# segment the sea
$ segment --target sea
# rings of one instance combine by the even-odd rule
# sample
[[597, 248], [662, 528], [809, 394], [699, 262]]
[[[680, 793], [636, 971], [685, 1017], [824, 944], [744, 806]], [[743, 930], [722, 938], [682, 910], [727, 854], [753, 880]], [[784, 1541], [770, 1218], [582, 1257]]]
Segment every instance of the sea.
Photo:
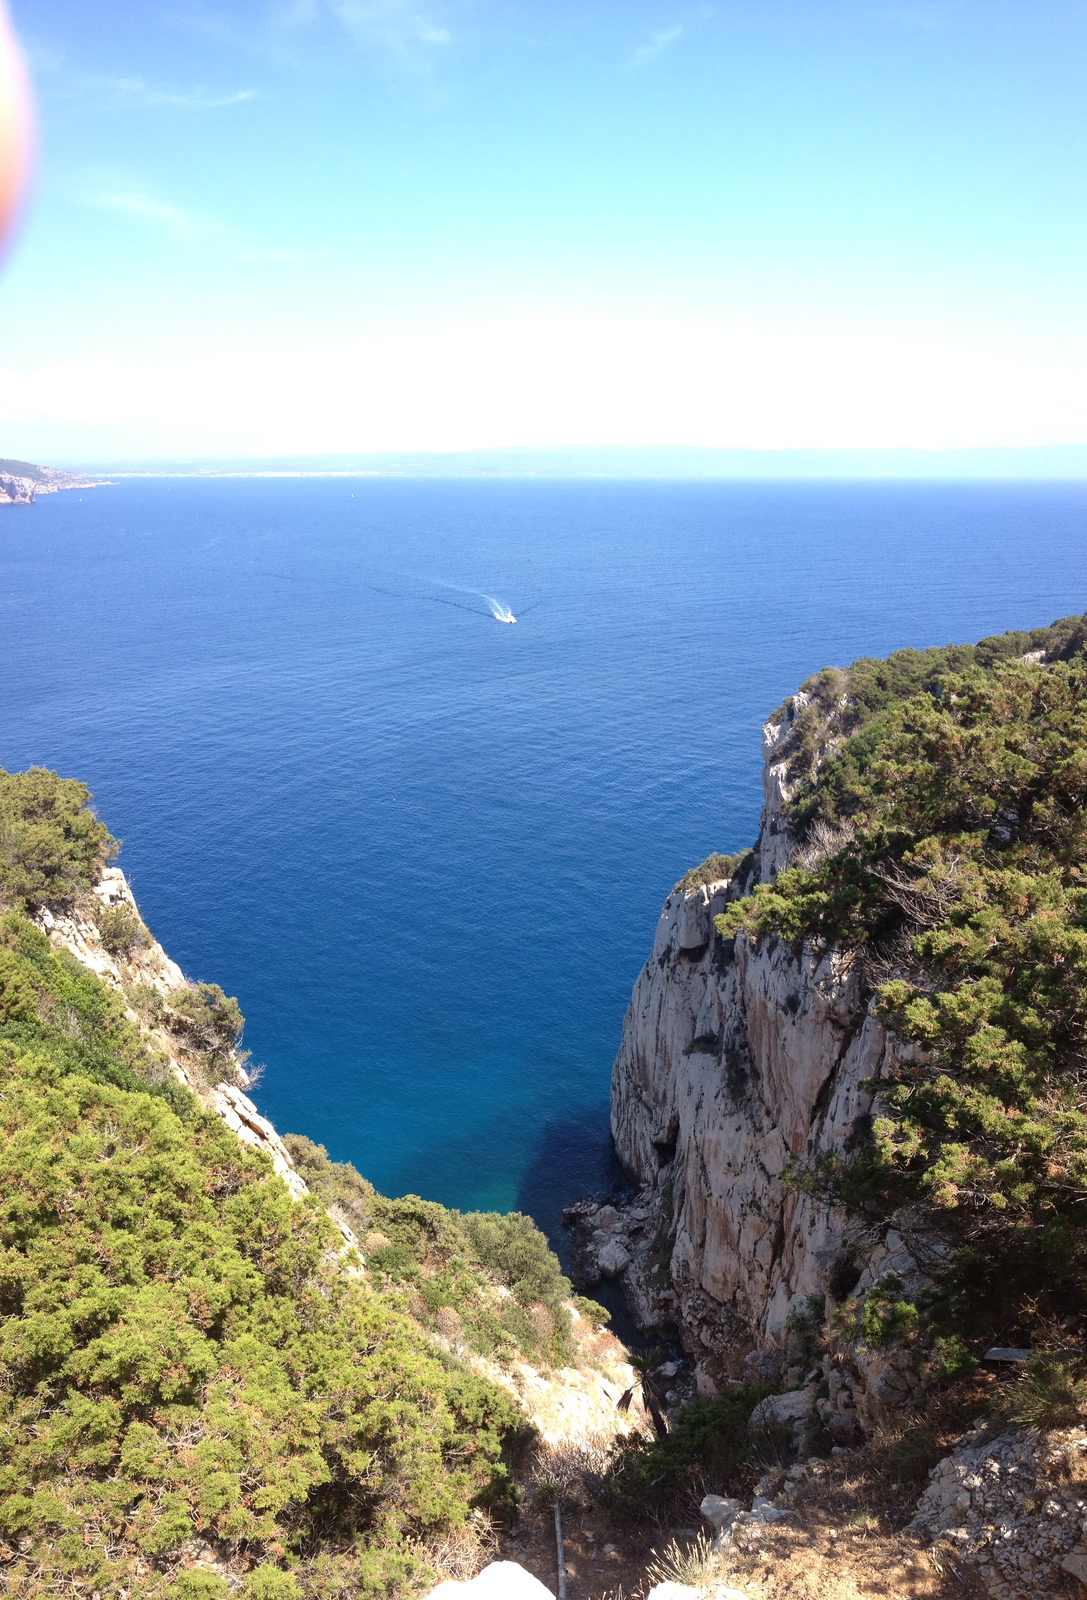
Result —
[[120, 857], [149, 926], [187, 973], [237, 994], [246, 1017], [245, 1044], [263, 1071], [253, 1097], [280, 1130], [307, 1133], [391, 1195], [412, 1192], [462, 1208], [525, 1209], [555, 1238], [562, 1204], [618, 1181], [608, 1134], [609, 1076], [632, 983], [648, 954], [663, 898], [689, 865], [753, 841], [760, 808], [760, 728], [768, 713], [823, 664], [1038, 625], [1087, 608], [1087, 483], [720, 482], [188, 477], [125, 480], [0, 511], [0, 763], [11, 771], [34, 762], [83, 779], [123, 849]]

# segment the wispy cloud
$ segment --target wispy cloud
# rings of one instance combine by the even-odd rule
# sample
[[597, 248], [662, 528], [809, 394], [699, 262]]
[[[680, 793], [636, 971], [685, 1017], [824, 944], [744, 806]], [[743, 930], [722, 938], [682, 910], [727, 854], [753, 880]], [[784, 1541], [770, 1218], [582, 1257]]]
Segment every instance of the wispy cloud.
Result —
[[627, 56], [623, 63], [626, 67], [636, 69], [646, 66], [655, 60], [665, 51], [688, 35], [692, 26], [708, 21], [715, 13], [715, 5], [707, 3], [693, 8], [685, 8], [686, 19], [656, 30]]
[[379, 46], [397, 53], [408, 52], [419, 46], [429, 47], [447, 45], [453, 38], [449, 30], [417, 5], [414, 0], [329, 0], [330, 10], [360, 44]]
[[187, 0], [186, 5], [165, 12], [172, 24], [263, 60], [271, 59], [281, 65], [297, 61], [300, 36], [328, 24], [347, 33], [360, 51], [399, 68], [423, 69], [435, 61], [443, 48], [455, 42], [449, 14], [477, 5], [479, 0], [265, 0], [259, 20], [244, 19], [219, 7], [205, 6], [204, 0]]
[[44, 47], [29, 50], [31, 63], [40, 79], [47, 81], [54, 92], [70, 99], [87, 100], [110, 109], [157, 109], [187, 111], [217, 110], [238, 105], [257, 98], [260, 91], [252, 88], [226, 91], [213, 91], [201, 86], [176, 87], [152, 83], [141, 77], [88, 73], [72, 68], [63, 55]]
[[934, 31], [944, 26], [945, 18], [940, 8], [934, 5], [908, 5], [884, 7], [879, 14], [887, 20], [906, 28], [918, 31]]
[[383, 56], [401, 66], [418, 67], [432, 61], [434, 50], [452, 43], [452, 31], [436, 13], [433, 5], [423, 5], [417, 0], [284, 0], [274, 15], [274, 24], [282, 34], [318, 23], [322, 17], [330, 17], [346, 31], [360, 49]]
[[677, 24], [670, 27], [656, 31], [648, 40], [634, 50], [626, 60], [625, 65], [634, 68], [642, 67], [654, 60], [671, 45], [683, 38], [687, 31], [685, 25]]
[[81, 198], [83, 204], [93, 209], [128, 216], [149, 224], [177, 241], [191, 245], [222, 233], [224, 226], [205, 214], [162, 201], [140, 191], [124, 190], [99, 190], [85, 193]]
[[121, 108], [147, 109], [214, 110], [234, 106], [256, 98], [259, 92], [253, 88], [224, 93], [214, 93], [201, 88], [173, 90], [153, 85], [140, 78], [127, 77], [86, 76], [74, 81], [74, 87], [89, 95], [97, 96]]
[[248, 240], [237, 229], [210, 214], [165, 201], [143, 190], [123, 186], [96, 185], [87, 188], [79, 197], [81, 204], [91, 209], [129, 218], [145, 225], [188, 249], [207, 248], [222, 259], [244, 264], [262, 264], [300, 262], [317, 259], [320, 252], [263, 244]]

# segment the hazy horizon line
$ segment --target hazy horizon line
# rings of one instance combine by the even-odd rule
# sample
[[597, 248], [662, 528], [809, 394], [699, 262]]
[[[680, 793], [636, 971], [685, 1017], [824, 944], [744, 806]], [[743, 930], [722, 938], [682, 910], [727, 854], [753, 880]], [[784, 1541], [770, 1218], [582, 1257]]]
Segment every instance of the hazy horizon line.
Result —
[[131, 477], [170, 476], [234, 477], [238, 476], [467, 477], [770, 479], [837, 478], [965, 478], [1005, 480], [1087, 480], [1087, 445], [1071, 444], [1056, 446], [987, 446], [936, 448], [914, 446], [766, 448], [691, 446], [554, 446], [502, 446], [467, 449], [284, 453], [272, 456], [226, 455], [85, 458], [64, 463], [62, 470]]

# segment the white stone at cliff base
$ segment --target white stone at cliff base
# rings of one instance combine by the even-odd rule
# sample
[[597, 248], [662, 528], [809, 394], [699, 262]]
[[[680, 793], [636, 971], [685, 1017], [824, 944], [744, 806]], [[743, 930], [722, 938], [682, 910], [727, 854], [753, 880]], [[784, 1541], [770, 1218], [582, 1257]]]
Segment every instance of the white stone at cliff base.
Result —
[[602, 1275], [609, 1278], [617, 1276], [629, 1266], [631, 1258], [626, 1249], [618, 1241], [612, 1240], [604, 1244], [597, 1252], [597, 1262]]
[[801, 1424], [811, 1416], [815, 1406], [817, 1386], [813, 1384], [806, 1388], [767, 1397], [756, 1405], [751, 1413], [750, 1424], [754, 1427], [773, 1425], [785, 1426]]
[[722, 1497], [714, 1494], [708, 1494], [701, 1503], [700, 1510], [701, 1514], [715, 1530], [711, 1549], [718, 1551], [726, 1547], [731, 1540], [736, 1520], [742, 1509], [742, 1503], [739, 1499]]
[[503, 1562], [491, 1563], [470, 1581], [447, 1580], [431, 1591], [425, 1600], [470, 1600], [555, 1600], [550, 1591], [536, 1578], [516, 1562]]

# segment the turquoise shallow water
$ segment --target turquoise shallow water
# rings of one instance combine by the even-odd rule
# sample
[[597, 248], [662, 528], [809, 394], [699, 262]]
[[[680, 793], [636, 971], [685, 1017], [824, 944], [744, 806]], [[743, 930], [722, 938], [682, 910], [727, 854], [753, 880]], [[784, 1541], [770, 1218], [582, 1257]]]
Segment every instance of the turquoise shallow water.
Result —
[[[151, 927], [186, 970], [237, 993], [248, 1018], [246, 1044], [267, 1069], [255, 1097], [280, 1128], [308, 1132], [392, 1194], [412, 1190], [460, 1206], [526, 1207], [552, 1228], [560, 1206], [607, 1172], [607, 1084], [625, 1005], [667, 888], [695, 860], [751, 841], [758, 823], [761, 720], [811, 671], [828, 662], [1041, 623], [1087, 607], [1087, 485], [590, 483], [357, 480], [137, 480], [0, 512], [0, 760], [8, 769], [36, 761], [85, 778], [124, 849], [122, 859]], [[508, 603], [519, 622], [500, 626], [482, 595]]]

